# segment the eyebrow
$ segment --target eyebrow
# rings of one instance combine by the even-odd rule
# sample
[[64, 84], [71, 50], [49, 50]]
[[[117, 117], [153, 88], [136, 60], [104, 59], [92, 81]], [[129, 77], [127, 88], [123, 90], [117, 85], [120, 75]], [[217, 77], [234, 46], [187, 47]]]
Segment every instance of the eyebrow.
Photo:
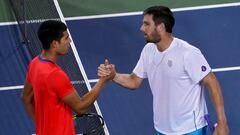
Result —
[[143, 21], [144, 24], [151, 24], [147, 21]]

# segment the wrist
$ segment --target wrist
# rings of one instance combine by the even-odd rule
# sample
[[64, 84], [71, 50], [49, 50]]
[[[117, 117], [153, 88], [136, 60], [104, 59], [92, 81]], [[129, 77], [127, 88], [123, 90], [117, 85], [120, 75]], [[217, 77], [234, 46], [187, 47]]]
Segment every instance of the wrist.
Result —
[[117, 74], [119, 73], [115, 73], [113, 76], [112, 81], [116, 82], [117, 78]]
[[219, 124], [227, 125], [227, 121], [225, 117], [224, 118], [218, 119], [217, 122]]
[[100, 77], [98, 82], [102, 84], [105, 84], [107, 81], [108, 80], [103, 77]]
[[227, 125], [227, 121], [222, 121], [218, 120], [217, 123], [223, 125]]

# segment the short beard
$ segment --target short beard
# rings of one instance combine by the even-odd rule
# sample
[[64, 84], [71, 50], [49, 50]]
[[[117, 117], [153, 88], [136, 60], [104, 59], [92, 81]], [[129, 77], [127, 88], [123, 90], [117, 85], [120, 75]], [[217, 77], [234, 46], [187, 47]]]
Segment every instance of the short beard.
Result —
[[147, 43], [157, 43], [161, 41], [161, 36], [158, 34], [156, 30], [152, 33], [151, 32], [150, 38], [147, 38], [145, 39]]
[[158, 35], [154, 35], [156, 36], [152, 35], [154, 36], [150, 39], [149, 38], [145, 39], [146, 43], [157, 43], [161, 41], [161, 37]]

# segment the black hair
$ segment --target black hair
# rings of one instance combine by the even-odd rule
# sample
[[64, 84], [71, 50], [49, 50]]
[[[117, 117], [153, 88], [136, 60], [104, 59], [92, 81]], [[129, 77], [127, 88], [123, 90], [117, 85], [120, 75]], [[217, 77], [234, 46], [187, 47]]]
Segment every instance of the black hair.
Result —
[[146, 14], [153, 15], [153, 20], [156, 26], [157, 25], [161, 23], [164, 23], [165, 27], [167, 32], [172, 33], [172, 29], [175, 23], [175, 21], [174, 16], [172, 12], [168, 7], [162, 6], [154, 6], [150, 7], [145, 10], [144, 10], [143, 14], [146, 15]]
[[67, 27], [63, 22], [54, 20], [48, 20], [41, 23], [41, 24], [39, 28], [38, 29], [38, 37], [42, 44], [42, 46], [44, 50], [48, 50], [50, 48], [50, 44], [55, 40], [59, 41], [63, 36], [63, 32], [67, 30]]

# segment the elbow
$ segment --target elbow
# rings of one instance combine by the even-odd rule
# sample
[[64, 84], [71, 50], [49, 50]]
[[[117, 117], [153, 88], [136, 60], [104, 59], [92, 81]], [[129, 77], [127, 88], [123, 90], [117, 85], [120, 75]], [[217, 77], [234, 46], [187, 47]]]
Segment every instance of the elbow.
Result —
[[83, 114], [87, 112], [87, 109], [81, 108], [77, 108], [74, 110], [73, 111], [79, 115]]
[[130, 88], [128, 89], [130, 90], [136, 90], [137, 88], [132, 87]]
[[77, 103], [79, 104], [73, 108], [72, 108], [74, 112], [78, 114], [78, 115], [86, 113], [88, 110], [88, 106], [81, 103]]
[[135, 90], [139, 88], [140, 84], [134, 83], [133, 85], [128, 88], [131, 90]]
[[28, 102], [27, 98], [25, 98], [27, 97], [22, 94], [21, 97], [22, 102], [25, 104]]
[[33, 93], [32, 93], [28, 95], [24, 94], [21, 95], [21, 99], [24, 104], [25, 105], [29, 105], [34, 104], [34, 98]]

